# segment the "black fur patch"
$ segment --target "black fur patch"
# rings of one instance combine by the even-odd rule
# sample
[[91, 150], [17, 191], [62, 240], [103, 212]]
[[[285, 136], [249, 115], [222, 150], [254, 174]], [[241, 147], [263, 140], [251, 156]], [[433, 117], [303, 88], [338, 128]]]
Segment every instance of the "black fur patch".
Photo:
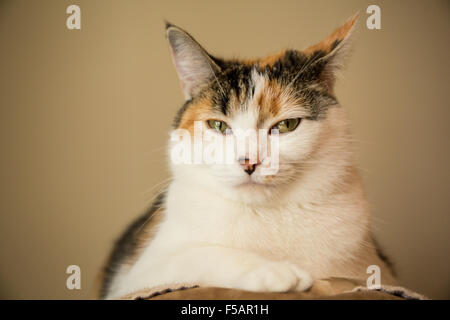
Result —
[[178, 111], [173, 121], [173, 127], [176, 128], [178, 127], [181, 121], [181, 119], [184, 113], [187, 109], [192, 101], [192, 99], [189, 100], [188, 99]]
[[396, 276], [396, 273], [395, 268], [393, 263], [389, 258], [384, 252], [381, 247], [379, 243], [375, 238], [373, 235], [371, 237], [373, 242], [375, 246], [376, 252], [379, 258], [388, 266], [391, 271], [393, 276]]
[[103, 300], [108, 293], [113, 279], [117, 272], [117, 268], [121, 266], [126, 259], [135, 254], [137, 247], [139, 236], [143, 226], [151, 220], [154, 213], [163, 205], [165, 197], [165, 193], [161, 193], [157, 197], [149, 210], [134, 221], [133, 221], [117, 241], [105, 267], [103, 280], [100, 295]]
[[[326, 52], [320, 50], [315, 52], [311, 55], [306, 55], [300, 51], [292, 50], [287, 50], [283, 56], [270, 66], [260, 67], [257, 62], [252, 65], [242, 63], [236, 60], [224, 60], [211, 56], [209, 57], [220, 67], [221, 72], [216, 75], [212, 82], [199, 93], [199, 96], [207, 96], [211, 98], [213, 106], [218, 111], [226, 115], [230, 115], [230, 110], [236, 109], [236, 106], [230, 106], [231, 97], [235, 97], [239, 100], [251, 97], [254, 91], [254, 85], [251, 78], [252, 72], [254, 70], [268, 78], [269, 80], [278, 82], [281, 87], [291, 86], [294, 92], [294, 98], [301, 100], [303, 105], [309, 112], [308, 120], [318, 120], [325, 115], [329, 106], [337, 103], [336, 98], [326, 90], [326, 88], [320, 86], [320, 76], [327, 62], [326, 59], [318, 60], [326, 55]], [[178, 112], [173, 124], [176, 129], [179, 125], [184, 112], [188, 109], [196, 97], [194, 99], [186, 102], [184, 104]], [[313, 89], [309, 89], [313, 84], [319, 84]], [[335, 47], [340, 42], [336, 41], [333, 45]], [[245, 106], [242, 100], [240, 105]]]

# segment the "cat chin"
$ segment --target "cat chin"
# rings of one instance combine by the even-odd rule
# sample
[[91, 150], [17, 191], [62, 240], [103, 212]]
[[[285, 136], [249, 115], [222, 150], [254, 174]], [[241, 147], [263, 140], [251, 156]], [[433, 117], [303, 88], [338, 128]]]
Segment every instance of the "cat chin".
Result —
[[248, 182], [240, 183], [240, 184], [231, 186], [223, 187], [221, 194], [223, 198], [236, 202], [239, 202], [250, 205], [262, 205], [266, 204], [275, 200], [277, 192], [274, 186], [269, 185], [262, 183], [252, 182]]

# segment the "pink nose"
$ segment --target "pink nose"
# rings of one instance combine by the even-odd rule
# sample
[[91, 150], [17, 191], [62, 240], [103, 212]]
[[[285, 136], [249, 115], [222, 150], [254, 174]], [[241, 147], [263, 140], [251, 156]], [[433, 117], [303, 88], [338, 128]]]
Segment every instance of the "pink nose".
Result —
[[255, 171], [256, 167], [259, 163], [253, 164], [251, 164], [249, 159], [247, 158], [240, 158], [239, 161], [243, 168], [245, 172], [249, 175], [250, 175]]

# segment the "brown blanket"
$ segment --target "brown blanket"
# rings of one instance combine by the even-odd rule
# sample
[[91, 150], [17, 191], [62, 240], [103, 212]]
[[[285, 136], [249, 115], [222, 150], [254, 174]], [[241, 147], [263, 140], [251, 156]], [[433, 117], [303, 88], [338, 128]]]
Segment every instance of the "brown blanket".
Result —
[[163, 299], [172, 300], [311, 300], [337, 299], [348, 300], [392, 300], [415, 299], [426, 299], [425, 297], [402, 287], [395, 287], [385, 286], [379, 289], [374, 290], [370, 290], [364, 287], [364, 282], [356, 279], [333, 278], [316, 281], [311, 289], [305, 292], [292, 292], [282, 293], [260, 292], [250, 292], [241, 290], [211, 287], [202, 287], [190, 284], [175, 284], [167, 286], [142, 290], [123, 297], [120, 299], [132, 299], [159, 300]]

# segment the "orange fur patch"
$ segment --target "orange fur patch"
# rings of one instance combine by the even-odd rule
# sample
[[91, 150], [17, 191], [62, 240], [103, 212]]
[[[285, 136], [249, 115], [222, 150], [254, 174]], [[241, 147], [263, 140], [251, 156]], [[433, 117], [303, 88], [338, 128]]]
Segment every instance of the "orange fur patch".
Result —
[[212, 102], [206, 97], [192, 103], [184, 113], [179, 125], [178, 128], [188, 130], [192, 136], [194, 134], [194, 121], [205, 121], [212, 118], [212, 110], [211, 108]]
[[258, 60], [258, 65], [261, 68], [263, 68], [267, 66], [271, 67], [274, 63], [280, 59], [286, 54], [286, 50], [283, 50], [282, 52], [272, 55], [266, 57]]
[[355, 15], [347, 21], [330, 35], [321, 42], [310, 47], [304, 50], [303, 53], [310, 55], [319, 50], [323, 51], [327, 53], [331, 52], [333, 48], [333, 44], [337, 41], [341, 41], [345, 39], [348, 35], [352, 29], [358, 19], [358, 15]]
[[151, 219], [143, 225], [139, 235], [138, 241], [134, 255], [129, 258], [128, 262], [130, 265], [134, 264], [137, 259], [140, 255], [143, 249], [147, 247], [149, 242], [153, 239], [156, 233], [158, 227], [162, 221], [164, 214], [164, 210], [161, 208], [155, 211], [152, 215]]
[[283, 90], [276, 81], [270, 81], [264, 89], [257, 98], [257, 104], [259, 108], [259, 123], [261, 123], [265, 120], [272, 116], [276, 116], [280, 111], [282, 107], [282, 102], [281, 95]]
[[286, 52], [286, 50], [281, 51], [281, 52], [274, 54], [261, 58], [251, 59], [247, 59], [239, 60], [240, 63], [250, 66], [256, 65], [260, 68], [264, 69], [267, 65], [269, 67], [273, 66], [273, 64], [284, 56]]

